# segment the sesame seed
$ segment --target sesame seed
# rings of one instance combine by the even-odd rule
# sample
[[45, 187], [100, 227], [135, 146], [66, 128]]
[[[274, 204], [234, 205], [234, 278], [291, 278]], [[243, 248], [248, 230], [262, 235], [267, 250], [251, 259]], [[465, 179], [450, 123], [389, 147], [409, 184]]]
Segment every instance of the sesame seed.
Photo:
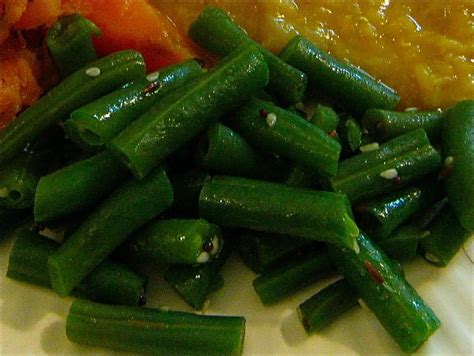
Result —
[[393, 169], [388, 169], [380, 173], [380, 175], [382, 178], [389, 179], [393, 179], [397, 177], [398, 175], [398, 171], [396, 169], [392, 168]]
[[93, 67], [86, 69], [85, 74], [90, 77], [97, 77], [101, 74], [101, 70], [97, 67]]
[[369, 310], [369, 309], [365, 302], [360, 298], [358, 300], [358, 304], [364, 309]]
[[277, 117], [275, 113], [269, 113], [266, 118], [266, 121], [269, 127], [273, 127], [276, 123], [277, 119]]
[[353, 251], [357, 254], [361, 253], [360, 252], [360, 248], [358, 243], [357, 240], [354, 240], [353, 247]]
[[426, 252], [425, 254], [425, 258], [430, 262], [436, 264], [440, 262], [440, 261], [439, 257], [429, 252]]
[[414, 107], [409, 107], [405, 109], [405, 112], [409, 112], [418, 111], [418, 108]]
[[454, 157], [452, 156], [448, 156], [445, 158], [444, 165], [448, 167], [449, 167], [453, 165], [454, 161]]
[[368, 152], [376, 150], [380, 149], [379, 148], [379, 144], [378, 142], [374, 142], [369, 144], [361, 146], [359, 148], [361, 152]]
[[161, 306], [159, 309], [164, 312], [167, 312], [171, 309], [167, 306]]
[[155, 71], [155, 72], [150, 73], [146, 76], [146, 80], [150, 82], [152, 82], [158, 79], [160, 75], [160, 72], [159, 71]]
[[205, 263], [209, 261], [209, 253], [205, 252], [201, 252], [198, 256], [196, 260], [197, 263]]
[[215, 236], [212, 240], [212, 245], [213, 247], [211, 251], [210, 252], [211, 255], [215, 255], [219, 250], [220, 248], [219, 239], [216, 237]]

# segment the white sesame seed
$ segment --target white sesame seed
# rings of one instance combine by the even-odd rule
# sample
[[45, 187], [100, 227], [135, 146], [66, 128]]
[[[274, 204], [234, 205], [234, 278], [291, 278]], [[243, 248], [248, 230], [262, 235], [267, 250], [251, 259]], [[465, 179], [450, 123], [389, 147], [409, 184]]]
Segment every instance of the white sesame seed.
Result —
[[453, 165], [454, 161], [454, 157], [452, 156], [448, 156], [445, 158], [444, 165], [448, 167], [449, 167]]
[[6, 188], [1, 188], [0, 191], [0, 198], [4, 198], [8, 197], [9, 193], [9, 192], [8, 188], [4, 187]]
[[409, 107], [405, 109], [405, 112], [409, 112], [418, 111], [418, 108], [414, 107]]
[[380, 173], [380, 175], [382, 178], [389, 179], [393, 179], [397, 177], [398, 175], [398, 171], [396, 169], [392, 168], [393, 169], [388, 169]]
[[360, 298], [358, 300], [359, 305], [364, 309], [369, 310], [369, 309], [365, 302]]
[[357, 240], [354, 240], [353, 247], [354, 252], [357, 254], [361, 253], [360, 252], [360, 248], [358, 243]]
[[376, 150], [380, 149], [379, 148], [379, 144], [378, 142], [374, 142], [369, 144], [361, 146], [359, 148], [361, 152], [368, 152]]
[[269, 127], [273, 127], [275, 124], [277, 120], [277, 117], [275, 113], [269, 113], [266, 118], [266, 121]]
[[146, 76], [146, 80], [150, 82], [156, 81], [159, 77], [160, 73], [159, 71], [155, 71], [155, 72], [150, 73]]
[[205, 263], [209, 261], [209, 253], [205, 252], [201, 252], [197, 258], [196, 261], [198, 263]]
[[86, 71], [85, 72], [87, 76], [92, 77], [96, 77], [100, 75], [101, 74], [101, 70], [97, 67], [93, 67], [86, 69]]
[[429, 252], [426, 252], [425, 255], [425, 257], [428, 261], [436, 264], [440, 262], [440, 261], [439, 257]]
[[213, 247], [211, 251], [210, 252], [211, 255], [215, 255], [219, 250], [220, 248], [219, 239], [216, 237], [214, 237], [211, 242]]
[[170, 310], [169, 306], [161, 306], [159, 309], [164, 312], [168, 312]]

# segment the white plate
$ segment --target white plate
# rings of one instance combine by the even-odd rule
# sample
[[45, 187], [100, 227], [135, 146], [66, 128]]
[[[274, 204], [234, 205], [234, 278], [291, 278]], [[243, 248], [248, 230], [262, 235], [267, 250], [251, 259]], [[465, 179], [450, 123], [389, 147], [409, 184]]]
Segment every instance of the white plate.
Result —
[[[307, 336], [296, 315], [295, 308], [303, 301], [327, 284], [327, 280], [316, 284], [279, 304], [271, 307], [263, 307], [251, 286], [254, 275], [234, 256], [224, 269], [225, 287], [213, 295], [207, 314], [242, 315], [247, 319], [244, 355], [265, 354], [351, 354], [365, 355], [384, 354], [401, 354], [400, 350], [384, 330], [369, 310], [357, 308], [349, 312], [322, 333]], [[65, 334], [65, 321], [72, 298], [61, 299], [51, 291], [4, 278], [12, 240], [0, 241], [1, 274], [1, 323], [0, 327], [2, 354], [81, 354], [108, 355], [113, 354], [109, 350], [86, 347], [69, 342]], [[407, 278], [442, 320], [442, 326], [416, 353], [427, 355], [474, 355], [473, 313], [474, 309], [474, 285], [473, 264], [462, 249], [447, 268], [436, 268], [419, 259], [405, 266]], [[172, 309], [191, 311], [174, 293], [162, 279], [150, 279], [147, 306], [168, 306]]]

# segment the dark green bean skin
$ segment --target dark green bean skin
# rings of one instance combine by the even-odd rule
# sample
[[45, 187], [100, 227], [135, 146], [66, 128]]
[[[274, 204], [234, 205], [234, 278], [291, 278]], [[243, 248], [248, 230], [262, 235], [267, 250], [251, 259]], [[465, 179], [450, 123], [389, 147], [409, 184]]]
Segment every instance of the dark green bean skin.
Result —
[[317, 126], [321, 129], [328, 134], [337, 129], [340, 119], [338, 115], [331, 107], [319, 104], [318, 104], [310, 121], [312, 123]]
[[211, 176], [206, 171], [195, 169], [190, 171], [172, 175], [170, 179], [173, 186], [174, 196], [174, 202], [170, 212], [173, 216], [177, 216], [189, 218], [196, 218], [198, 214], [199, 196], [202, 188], [206, 181], [210, 180]]
[[95, 303], [83, 300], [75, 300], [72, 305], [66, 321], [66, 333], [69, 340], [78, 343], [109, 348], [122, 351], [153, 355], [241, 355], [243, 346], [245, 327], [245, 319], [241, 317], [217, 316], [198, 315], [191, 313], [172, 311], [163, 311], [156, 309], [140, 307], [120, 306], [113, 306]]
[[348, 152], [354, 152], [361, 146], [362, 142], [362, 130], [357, 121], [353, 117], [349, 117], [343, 121], [339, 127], [338, 133], [341, 140], [346, 147]]
[[372, 311], [387, 331], [398, 344], [404, 352], [411, 353], [418, 349], [440, 325], [440, 321], [434, 313], [399, 272], [394, 263], [369, 240], [365, 235], [361, 234], [358, 238], [360, 250], [358, 254], [348, 249], [328, 245], [331, 257], [335, 265], [340, 269], [348, 283], [352, 286]]
[[9, 235], [9, 233], [15, 229], [16, 227], [20, 226], [22, 222], [26, 220], [26, 219], [31, 213], [30, 209], [18, 209], [12, 210], [10, 209], [0, 208], [0, 241], [5, 237]]
[[382, 142], [420, 128], [425, 130], [430, 140], [435, 141], [439, 139], [441, 133], [442, 113], [440, 110], [436, 111], [410, 111], [400, 112], [378, 109], [370, 109], [364, 114], [363, 121], [363, 125], [373, 137]]
[[69, 136], [80, 146], [89, 150], [95, 150], [103, 148], [133, 121], [140, 116], [158, 100], [170, 92], [203, 73], [201, 66], [195, 60], [190, 60], [183, 63], [164, 68], [158, 72], [149, 74], [146, 78], [142, 78], [127, 86], [119, 89], [88, 104], [72, 112], [70, 119], [65, 122], [65, 129]]
[[175, 91], [152, 107], [143, 115], [132, 123], [113, 140], [111, 146], [114, 153], [131, 169], [135, 176], [142, 178], [156, 165], [162, 161], [212, 124], [221, 116], [233, 109], [255, 92], [265, 86], [268, 81], [268, 68], [260, 52], [254, 47], [244, 47], [235, 51], [219, 65], [208, 73], [192, 83]]
[[297, 115], [276, 106], [272, 103], [254, 99], [229, 120], [228, 124], [246, 139], [251, 145], [264, 151], [273, 152], [302, 165], [314, 171], [330, 175], [336, 175], [341, 146], [319, 128]]
[[461, 225], [453, 209], [447, 204], [428, 227], [429, 235], [424, 239], [420, 241], [421, 246], [424, 252], [424, 258], [431, 263], [438, 266], [446, 266], [456, 254], [471, 235], [472, 234]]
[[245, 230], [240, 233], [240, 254], [245, 263], [256, 273], [261, 273], [268, 270], [289, 256], [303, 249], [307, 249], [311, 245], [316, 243], [311, 240], [278, 234], [270, 234], [249, 230]]
[[200, 195], [199, 210], [202, 217], [223, 227], [238, 227], [261, 231], [292, 235], [304, 238], [338, 244], [356, 249], [355, 238], [358, 234], [358, 229], [353, 220], [348, 200], [345, 195], [329, 192], [306, 190], [293, 188], [280, 184], [234, 177], [219, 176], [205, 183]]
[[395, 229], [391, 234], [376, 241], [378, 245], [384, 252], [387, 256], [395, 260], [404, 262], [416, 259], [419, 242], [429, 236], [429, 231], [421, 229], [415, 224], [408, 224], [406, 225], [402, 225]]
[[270, 69], [270, 78], [268, 88], [271, 92], [277, 94], [280, 100], [288, 104], [300, 103], [304, 98], [307, 82], [307, 78], [305, 74], [299, 70], [292, 67], [248, 37], [247, 33], [235, 23], [227, 13], [221, 9], [214, 7], [206, 7], [195, 21], [191, 25], [189, 29], [188, 34], [193, 40], [201, 46], [219, 55], [223, 56], [228, 55], [239, 46], [243, 44], [252, 44], [257, 46], [264, 57]]
[[61, 17], [49, 28], [46, 39], [48, 47], [54, 62], [62, 78], [66, 77], [79, 69], [96, 60], [97, 56], [92, 40], [91, 36], [101, 36], [101, 31], [97, 26], [83, 16], [76, 14]]
[[200, 159], [204, 168], [222, 174], [252, 178], [272, 179], [281, 176], [282, 164], [271, 157], [266, 157], [255, 150], [237, 133], [224, 125], [218, 123], [212, 126], [201, 138], [199, 145], [199, 149]]
[[[95, 269], [72, 291], [72, 295], [100, 302], [112, 304], [137, 305], [142, 303], [148, 278], [131, 270], [127, 267], [105, 260]], [[54, 241], [43, 237], [26, 229], [21, 229], [16, 234], [16, 239], [10, 254], [7, 277], [17, 280], [34, 284], [47, 288], [52, 288], [47, 266], [48, 258], [61, 246]]]
[[399, 102], [400, 98], [394, 90], [355, 67], [340, 62], [330, 55], [321, 50], [308, 40], [301, 36], [295, 36], [281, 52], [280, 57], [284, 61], [306, 73], [309, 81], [309, 86], [313, 86], [319, 92], [335, 100], [342, 105], [347, 110], [357, 115], [362, 115], [367, 109], [374, 108], [393, 110]]
[[260, 299], [264, 305], [269, 305], [279, 301], [285, 297], [300, 290], [304, 287], [330, 274], [333, 270], [331, 263], [326, 251], [312, 252], [303, 257], [299, 256], [295, 259], [272, 270], [263, 273], [253, 281], [253, 286]]
[[48, 260], [49, 273], [54, 290], [61, 296], [69, 294], [80, 282], [90, 272], [116, 248], [124, 241], [127, 236], [149, 221], [156, 217], [173, 203], [173, 194], [171, 185], [163, 169], [158, 167], [146, 178], [140, 181], [132, 179], [122, 185], [104, 201], [87, 217], [85, 221]]
[[474, 122], [474, 100], [466, 100], [457, 104], [446, 112], [443, 118], [442, 129], [442, 140], [445, 158], [452, 157], [453, 162], [448, 164], [451, 173], [446, 180], [445, 185], [446, 190], [450, 203], [463, 227], [470, 232], [474, 231]]
[[148, 224], [143, 228], [134, 233], [124, 244], [120, 249], [122, 254], [135, 260], [155, 263], [156, 264], [168, 263], [175, 264], [188, 264], [205, 263], [213, 259], [220, 251], [222, 247], [222, 234], [219, 227], [209, 223], [202, 219], [172, 219], [168, 220], [157, 220]]
[[307, 333], [317, 332], [322, 330], [347, 311], [358, 305], [358, 296], [354, 289], [343, 279], [334, 283], [323, 289], [301, 304], [297, 308], [298, 315]]
[[112, 192], [127, 176], [128, 172], [109, 152], [102, 152], [92, 157], [81, 161], [76, 162], [69, 166], [63, 168], [41, 178], [38, 184], [36, 191], [34, 205], [34, 214], [36, 222], [45, 222], [54, 220], [71, 214], [71, 213], [83, 211], [87, 208], [91, 207], [108, 194]]
[[[110, 92], [124, 84], [144, 75], [145, 67], [143, 58], [139, 52], [128, 50], [115, 53], [91, 63], [90, 65], [75, 72], [41, 98], [37, 103], [24, 111], [10, 124], [0, 132], [0, 163], [3, 163], [19, 153], [28, 142], [33, 142], [39, 137], [50, 127], [68, 116], [74, 110]], [[87, 69], [96, 68], [100, 71], [100, 75], [96, 76], [86, 74]], [[92, 74], [99, 73], [93, 70]]]
[[418, 129], [384, 143], [376, 150], [362, 153], [340, 162], [337, 176], [331, 178], [331, 185], [334, 191], [346, 194], [352, 203], [396, 190], [426, 175], [435, 171], [440, 167], [441, 161], [439, 153], [431, 146], [424, 130]]
[[190, 306], [196, 310], [202, 310], [211, 293], [219, 288], [223, 280], [220, 273], [224, 265], [232, 251], [232, 244], [230, 240], [225, 240], [221, 251], [213, 260], [207, 263], [195, 265], [172, 265], [165, 271], [164, 278], [169, 284]]

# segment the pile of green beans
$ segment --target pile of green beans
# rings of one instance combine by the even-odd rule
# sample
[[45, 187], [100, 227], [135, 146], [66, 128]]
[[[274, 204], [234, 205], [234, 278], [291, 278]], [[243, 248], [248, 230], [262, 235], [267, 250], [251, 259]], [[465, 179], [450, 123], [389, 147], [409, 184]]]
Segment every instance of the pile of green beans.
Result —
[[[74, 300], [66, 324], [67, 337], [74, 342], [132, 352], [160, 354], [242, 354], [246, 320], [242, 317], [215, 317], [144, 308], [147, 277], [127, 265], [152, 265], [163, 272], [164, 279], [191, 308], [204, 311], [209, 299], [226, 283], [224, 265], [235, 250], [257, 275], [252, 285], [263, 305], [271, 305], [328, 276], [340, 274], [344, 277], [299, 305], [298, 314], [307, 333], [319, 332], [363, 299], [404, 352], [414, 352], [441, 325], [437, 317], [406, 280], [399, 262], [415, 258], [419, 254], [436, 266], [446, 266], [474, 230], [474, 100], [463, 101], [444, 112], [395, 112], [399, 98], [395, 91], [356, 68], [339, 62], [299, 35], [292, 39], [278, 57], [256, 43], [222, 9], [207, 7], [188, 30], [193, 41], [225, 58], [210, 71], [193, 59], [147, 74], [141, 53], [129, 50], [98, 59], [90, 37], [101, 33], [95, 25], [77, 14], [62, 18], [49, 30], [47, 42], [63, 81], [0, 132], [0, 235], [5, 236], [24, 222], [30, 222], [14, 232], [16, 239], [10, 254], [7, 277], [46, 287], [63, 297], [70, 295], [91, 300]], [[303, 104], [307, 87], [335, 101], [334, 107], [319, 102], [313, 111]], [[31, 221], [36, 231], [45, 227], [68, 229], [61, 243], [47, 239], [31, 229]], [[45, 133], [60, 124], [61, 145], [43, 145]], [[80, 153], [63, 163], [57, 154], [74, 143]]]

